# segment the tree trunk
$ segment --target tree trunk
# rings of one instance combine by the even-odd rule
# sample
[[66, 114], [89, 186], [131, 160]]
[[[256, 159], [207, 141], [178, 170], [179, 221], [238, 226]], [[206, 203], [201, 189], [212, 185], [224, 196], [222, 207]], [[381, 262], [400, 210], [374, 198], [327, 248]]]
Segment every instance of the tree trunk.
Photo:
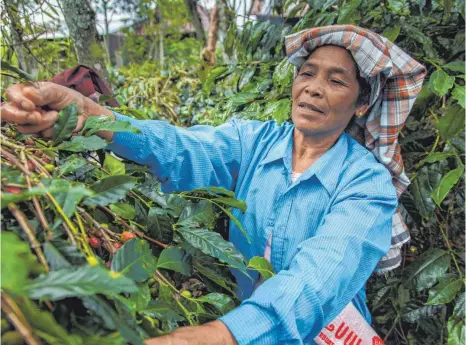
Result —
[[59, 0], [76, 53], [77, 57], [79, 63], [86, 65], [94, 69], [104, 78], [108, 81], [108, 76], [105, 64], [104, 52], [100, 43], [98, 42], [97, 37], [95, 14], [89, 4], [88, 0]]
[[215, 65], [216, 60], [215, 55], [218, 34], [219, 22], [219, 10], [217, 4], [211, 9], [210, 25], [208, 34], [208, 38], [206, 47], [202, 50], [202, 58], [210, 65]]
[[196, 33], [196, 38], [204, 43], [205, 43], [206, 40], [204, 32], [197, 8], [195, 0], [184, 0], [190, 14]]
[[4, 4], [9, 21], [10, 30], [13, 43], [13, 49], [16, 53], [20, 69], [30, 73], [29, 67], [27, 63], [26, 55], [24, 51], [24, 45], [22, 37], [23, 35], [23, 30], [18, 13], [18, 4], [11, 0], [5, 0]]
[[106, 51], [108, 61], [111, 61], [110, 48], [109, 31], [109, 27], [108, 8], [108, 1], [104, 0], [102, 0], [103, 9], [104, 15], [104, 21], [105, 31], [104, 35], [105, 39], [104, 38]]

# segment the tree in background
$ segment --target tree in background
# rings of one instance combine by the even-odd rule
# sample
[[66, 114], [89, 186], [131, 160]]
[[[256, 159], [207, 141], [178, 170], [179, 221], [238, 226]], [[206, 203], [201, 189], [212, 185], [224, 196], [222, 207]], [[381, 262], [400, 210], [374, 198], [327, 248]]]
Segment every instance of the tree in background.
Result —
[[104, 56], [104, 52], [100, 43], [97, 39], [96, 23], [95, 18], [95, 13], [87, 0], [59, 0], [69, 31], [79, 63], [91, 67], [97, 71], [106, 79], [108, 78]]
[[26, 53], [23, 40], [24, 30], [21, 24], [20, 17], [18, 9], [19, 1], [9, 0], [3, 0], [4, 12], [6, 14], [9, 25], [9, 29], [11, 34], [12, 43], [12, 47], [17, 56], [19, 66], [24, 70], [29, 70], [29, 67], [27, 63]]

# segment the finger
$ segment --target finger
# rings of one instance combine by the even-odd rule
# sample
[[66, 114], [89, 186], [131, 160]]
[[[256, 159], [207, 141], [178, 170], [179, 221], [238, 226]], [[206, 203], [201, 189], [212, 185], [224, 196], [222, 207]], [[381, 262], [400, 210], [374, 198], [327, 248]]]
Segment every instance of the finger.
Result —
[[57, 90], [55, 90], [55, 84], [48, 82], [49, 83], [41, 82], [36, 82], [38, 83], [25, 85], [23, 89], [23, 94], [27, 99], [31, 101], [37, 106], [43, 106], [52, 103], [56, 102], [57, 94]]
[[27, 86], [34, 87], [32, 83], [24, 83], [20, 84], [16, 84], [12, 85], [6, 89], [5, 94], [6, 98], [12, 103], [18, 107], [24, 110], [31, 111], [35, 108], [35, 104], [29, 99], [24, 95], [24, 90]]
[[2, 121], [23, 125], [29, 124], [32, 125], [38, 124], [42, 120], [42, 116], [39, 112], [35, 110], [29, 111], [25, 111], [19, 108], [11, 103], [5, 103], [1, 108], [1, 115]]
[[29, 125], [17, 126], [18, 131], [24, 134], [29, 134], [38, 133], [47, 129], [53, 126], [57, 120], [58, 118], [58, 112], [54, 111], [49, 111], [44, 114], [43, 117], [42, 121], [37, 125]]
[[43, 131], [42, 132], [42, 136], [46, 138], [52, 138], [53, 134], [53, 126]]

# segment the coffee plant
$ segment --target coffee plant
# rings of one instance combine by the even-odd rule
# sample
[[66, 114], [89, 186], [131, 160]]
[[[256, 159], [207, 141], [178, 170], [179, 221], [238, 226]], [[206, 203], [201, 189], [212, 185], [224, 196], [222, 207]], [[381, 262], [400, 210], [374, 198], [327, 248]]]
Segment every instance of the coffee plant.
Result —
[[[1, 133], [2, 203], [2, 316], [9, 320], [2, 319], [2, 344], [21, 344], [25, 340], [29, 344], [142, 344], [142, 339], [162, 335], [184, 325], [196, 325], [216, 319], [239, 304], [228, 268], [233, 267], [247, 274], [248, 269], [271, 273], [270, 265], [262, 258], [256, 257], [247, 262], [241, 254], [215, 230], [216, 220], [220, 214], [226, 214], [238, 223], [229, 210], [234, 207], [246, 212], [245, 203], [235, 199], [233, 192], [218, 188], [208, 188], [175, 194], [162, 194], [158, 181], [143, 167], [122, 160], [104, 151], [107, 142], [93, 134], [101, 128], [112, 131], [138, 131], [124, 121], [109, 122], [108, 118], [92, 117], [80, 132], [68, 141], [77, 123], [77, 109], [75, 103], [61, 111], [51, 142], [18, 134], [12, 126], [4, 126]], [[10, 330], [10, 323], [17, 331]]]

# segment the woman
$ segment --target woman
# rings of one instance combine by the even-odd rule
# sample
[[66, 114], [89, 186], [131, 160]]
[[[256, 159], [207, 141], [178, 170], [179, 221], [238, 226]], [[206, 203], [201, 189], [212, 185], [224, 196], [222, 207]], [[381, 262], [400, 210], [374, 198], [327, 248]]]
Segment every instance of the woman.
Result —
[[[87, 117], [101, 114], [127, 120], [141, 130], [141, 134], [100, 132], [100, 136], [111, 142], [107, 147], [122, 156], [146, 165], [162, 180], [163, 191], [187, 190], [205, 186], [221, 186], [235, 191], [236, 197], [246, 201], [249, 210], [244, 214], [234, 212], [252, 239], [250, 245], [234, 224], [230, 224], [230, 239], [247, 258], [266, 253], [278, 274], [263, 283], [252, 293], [255, 283], [234, 271], [244, 300], [240, 306], [218, 320], [202, 326], [182, 328], [165, 337], [149, 340], [146, 344], [310, 344], [320, 331], [351, 302], [370, 323], [370, 315], [365, 304], [365, 282], [378, 264], [381, 269], [396, 265], [399, 259], [396, 246], [408, 238], [395, 215], [397, 198], [409, 183], [404, 174], [397, 137], [420, 89], [426, 70], [389, 41], [370, 31], [349, 25], [341, 25], [306, 30], [288, 37], [286, 43], [289, 61], [297, 66], [292, 89], [292, 124], [277, 126], [275, 122], [233, 121], [217, 127], [195, 126], [189, 129], [176, 128], [163, 122], [133, 120], [103, 108], [73, 91], [51, 83], [40, 83], [38, 88], [23, 84], [11, 86], [6, 93], [10, 102], [2, 107], [3, 120], [18, 124], [18, 129], [24, 133], [39, 133], [50, 137], [59, 110], [77, 100], [80, 113], [77, 130], [81, 129]], [[54, 110], [42, 115], [35, 111], [35, 107], [46, 105]], [[362, 140], [367, 149], [344, 131]]]

